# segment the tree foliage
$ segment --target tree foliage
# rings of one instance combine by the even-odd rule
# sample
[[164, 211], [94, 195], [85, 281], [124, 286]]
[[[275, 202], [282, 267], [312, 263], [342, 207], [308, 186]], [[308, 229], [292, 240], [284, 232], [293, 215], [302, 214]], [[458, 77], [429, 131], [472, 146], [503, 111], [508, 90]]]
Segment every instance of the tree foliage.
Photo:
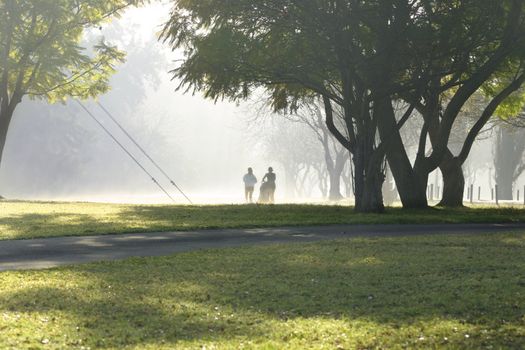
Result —
[[0, 163], [3, 155], [9, 129], [15, 110], [25, 96], [50, 102], [64, 101], [69, 97], [85, 99], [104, 93], [109, 90], [109, 78], [115, 70], [115, 66], [124, 60], [124, 53], [116, 48], [102, 41], [88, 49], [82, 47], [82, 40], [86, 30], [94, 30], [132, 4], [139, 4], [139, 0], [0, 0]]
[[[177, 2], [163, 36], [176, 48], [185, 48], [186, 60], [172, 73], [189, 89], [204, 91], [208, 98], [246, 99], [250, 92], [262, 87], [273, 92], [272, 97], [276, 108], [292, 107], [306, 95], [315, 94], [323, 95], [328, 113], [332, 102], [343, 108], [347, 138], [336, 127], [330, 129], [354, 155], [357, 176], [362, 178], [364, 192], [371, 192], [380, 182], [379, 165], [386, 154], [404, 204], [409, 207], [426, 206], [426, 185], [429, 173], [438, 167], [449, 154], [448, 145], [451, 133], [460, 111], [477, 90], [482, 89], [489, 98], [489, 102], [468, 134], [458, 162], [464, 161], [479, 131], [501, 105], [501, 110], [523, 103], [520, 96], [509, 99], [525, 81], [524, 0], [441, 0], [437, 1], [379, 0], [265, 0], [261, 1], [239, 0], [234, 2], [185, 0]], [[416, 108], [423, 116], [416, 160], [411, 164], [399, 131]], [[395, 115], [393, 102], [400, 99], [409, 103], [406, 113], [399, 118]], [[379, 179], [370, 188], [365, 184], [373, 178]]]
[[3, 105], [11, 104], [11, 110], [26, 95], [51, 101], [63, 100], [69, 96], [84, 98], [93, 97], [107, 91], [109, 87], [108, 80], [116, 65], [124, 60], [124, 53], [102, 41], [88, 51], [80, 45], [85, 30], [95, 28], [119, 13], [126, 7], [130, 5], [131, 1], [123, 0], [89, 0], [85, 1], [65, 0], [1, 0], [0, 11], [3, 15], [0, 27], [0, 73], [1, 79], [0, 90]]

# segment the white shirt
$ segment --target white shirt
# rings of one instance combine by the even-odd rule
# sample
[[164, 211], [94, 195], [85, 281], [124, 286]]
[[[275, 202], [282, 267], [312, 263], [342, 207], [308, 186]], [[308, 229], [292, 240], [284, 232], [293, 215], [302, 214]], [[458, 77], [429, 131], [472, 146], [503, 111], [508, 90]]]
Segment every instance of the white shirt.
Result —
[[247, 173], [247, 174], [244, 175], [243, 180], [245, 184], [246, 187], [253, 187], [257, 182], [257, 178], [252, 174]]

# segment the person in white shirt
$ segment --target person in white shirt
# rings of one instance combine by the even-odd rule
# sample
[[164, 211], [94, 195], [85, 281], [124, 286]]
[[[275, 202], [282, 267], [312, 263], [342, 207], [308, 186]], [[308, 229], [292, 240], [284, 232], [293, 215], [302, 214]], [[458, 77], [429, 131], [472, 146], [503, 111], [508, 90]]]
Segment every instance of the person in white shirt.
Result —
[[251, 203], [253, 203], [253, 197], [254, 187], [257, 182], [258, 182], [257, 179], [253, 173], [253, 169], [251, 168], [252, 167], [248, 168], [248, 173], [244, 175], [243, 180], [243, 181], [245, 185], [245, 196], [246, 202]]

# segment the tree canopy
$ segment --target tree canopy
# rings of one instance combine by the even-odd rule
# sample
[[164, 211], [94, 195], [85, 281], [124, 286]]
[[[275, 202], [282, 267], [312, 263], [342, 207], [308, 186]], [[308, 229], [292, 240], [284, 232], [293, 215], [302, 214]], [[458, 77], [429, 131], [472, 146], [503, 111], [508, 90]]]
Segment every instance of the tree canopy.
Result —
[[86, 1], [54, 0], [25, 1], [21, 0], [2, 0], [0, 4], [0, 10], [3, 14], [0, 36], [1, 44], [0, 48], [1, 66], [0, 66], [2, 102], [16, 101], [26, 94], [54, 101], [70, 96], [81, 97], [93, 97], [108, 89], [108, 78], [114, 71], [114, 65], [124, 60], [124, 53], [102, 41], [94, 46], [90, 53], [80, 45], [85, 29], [95, 28], [130, 5], [131, 1], [121, 0], [90, 0]]
[[[385, 154], [391, 167], [404, 205], [408, 207], [426, 206], [426, 185], [429, 173], [439, 166], [448, 153], [448, 141], [455, 121], [462, 108], [475, 92], [482, 89], [492, 98], [466, 141], [463, 154], [468, 154], [470, 145], [486, 119], [523, 84], [524, 26], [524, 0], [409, 1], [405, 0], [313, 0], [259, 1], [241, 0], [233, 2], [184, 0], [176, 2], [171, 18], [164, 31], [164, 37], [175, 48], [185, 48], [186, 58], [172, 73], [181, 80], [181, 86], [204, 92], [206, 97], [242, 99], [261, 86], [271, 91], [274, 104], [278, 109], [292, 106], [307, 94], [318, 94], [324, 97], [328, 122], [334, 102], [344, 110], [346, 130], [342, 133], [331, 125], [330, 129], [354, 155], [356, 176], [356, 197], [361, 183], [365, 210], [381, 210], [380, 195], [365, 195], [376, 192], [382, 181], [380, 165]], [[415, 109], [422, 111], [424, 122], [421, 129], [418, 155], [415, 163], [411, 165], [399, 131]], [[405, 113], [400, 117], [394, 113], [393, 102], [400, 99], [407, 101]], [[522, 97], [514, 100], [521, 104]]]

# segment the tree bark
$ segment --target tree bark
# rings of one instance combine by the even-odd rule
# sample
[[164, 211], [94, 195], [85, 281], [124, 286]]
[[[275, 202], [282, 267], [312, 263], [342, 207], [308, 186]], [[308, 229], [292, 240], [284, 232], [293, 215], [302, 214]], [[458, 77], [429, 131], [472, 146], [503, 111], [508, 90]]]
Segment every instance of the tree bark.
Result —
[[384, 175], [381, 168], [382, 158], [375, 160], [372, 158], [373, 148], [363, 142], [359, 142], [356, 148], [354, 156], [355, 182], [355, 211], [363, 213], [381, 213], [385, 210], [382, 194], [382, 186], [384, 179]]
[[417, 171], [413, 168], [407, 155], [400, 135], [397, 126], [391, 100], [388, 98], [381, 98], [374, 101], [374, 113], [378, 121], [378, 127], [382, 142], [386, 150], [386, 157], [396, 184], [403, 208], [427, 208], [428, 204], [426, 196], [426, 186], [428, 179], [428, 173], [421, 169]]
[[4, 149], [6, 144], [8, 131], [11, 120], [12, 120], [13, 113], [10, 109], [5, 110], [1, 109], [3, 110], [0, 110], [0, 166], [1, 168], [4, 151]]
[[385, 157], [371, 157], [374, 153], [374, 145], [376, 128], [364, 128], [357, 136], [354, 132], [353, 120], [350, 115], [349, 106], [345, 106], [344, 111], [346, 116], [345, 121], [350, 138], [348, 141], [335, 127], [331, 102], [327, 96], [323, 96], [326, 118], [326, 122], [328, 129], [345, 148], [353, 154], [354, 169], [355, 205], [355, 211], [362, 212], [380, 213], [384, 211], [384, 207], [381, 188], [384, 178], [381, 168], [381, 161]]
[[[484, 110], [481, 116], [469, 132], [461, 150], [458, 156], [454, 157], [448, 147], [445, 151], [443, 159], [439, 166], [443, 176], [443, 197], [441, 201], [438, 205], [449, 207], [463, 207], [464, 188], [465, 182], [462, 164], [466, 161], [476, 137], [504, 99], [519, 88], [525, 80], [525, 74], [522, 74], [491, 100]], [[513, 178], [514, 172], [521, 158], [525, 145], [521, 136], [515, 146], [521, 145], [522, 151], [516, 152], [512, 151], [514, 146], [511, 146], [504, 150], [496, 151], [495, 166], [496, 164], [496, 182], [498, 185], [498, 198], [512, 200], [513, 192]], [[435, 124], [433, 124], [429, 133], [431, 141], [433, 145], [438, 142], [438, 132]], [[511, 136], [502, 137], [501, 130], [497, 133], [496, 147], [503, 146], [505, 141], [510, 141]], [[498, 161], [502, 161], [503, 165], [498, 167]], [[498, 179], [498, 169], [501, 169], [500, 176]]]
[[[443, 158], [439, 166], [443, 179], [443, 193], [441, 201], [436, 205], [444, 207], [463, 207], [463, 202], [465, 181], [462, 167], [463, 161], [453, 155], [448, 146], [444, 152]], [[439, 106], [440, 102], [438, 93], [427, 97], [427, 100], [430, 101], [426, 108], [420, 109], [420, 113], [422, 113], [425, 120], [429, 121], [428, 135], [433, 148], [439, 143]]]
[[465, 180], [461, 162], [458, 158], [454, 157], [450, 151], [447, 151], [443, 160], [439, 167], [443, 177], [443, 196], [438, 206], [449, 207], [462, 207], [464, 194]]
[[364, 192], [361, 201], [360, 207], [356, 207], [356, 211], [360, 212], [373, 213], [382, 213], [385, 209], [383, 201], [382, 191], [382, 187], [384, 179], [384, 175], [379, 166], [377, 170], [376, 168], [373, 172], [367, 174], [364, 184]]
[[[9, 108], [7, 110], [1, 109], [0, 110], [0, 167], [1, 169], [4, 151], [7, 139], [7, 136], [10, 123], [12, 119], [13, 113]], [[4, 197], [0, 195], [0, 199], [4, 199]]]

